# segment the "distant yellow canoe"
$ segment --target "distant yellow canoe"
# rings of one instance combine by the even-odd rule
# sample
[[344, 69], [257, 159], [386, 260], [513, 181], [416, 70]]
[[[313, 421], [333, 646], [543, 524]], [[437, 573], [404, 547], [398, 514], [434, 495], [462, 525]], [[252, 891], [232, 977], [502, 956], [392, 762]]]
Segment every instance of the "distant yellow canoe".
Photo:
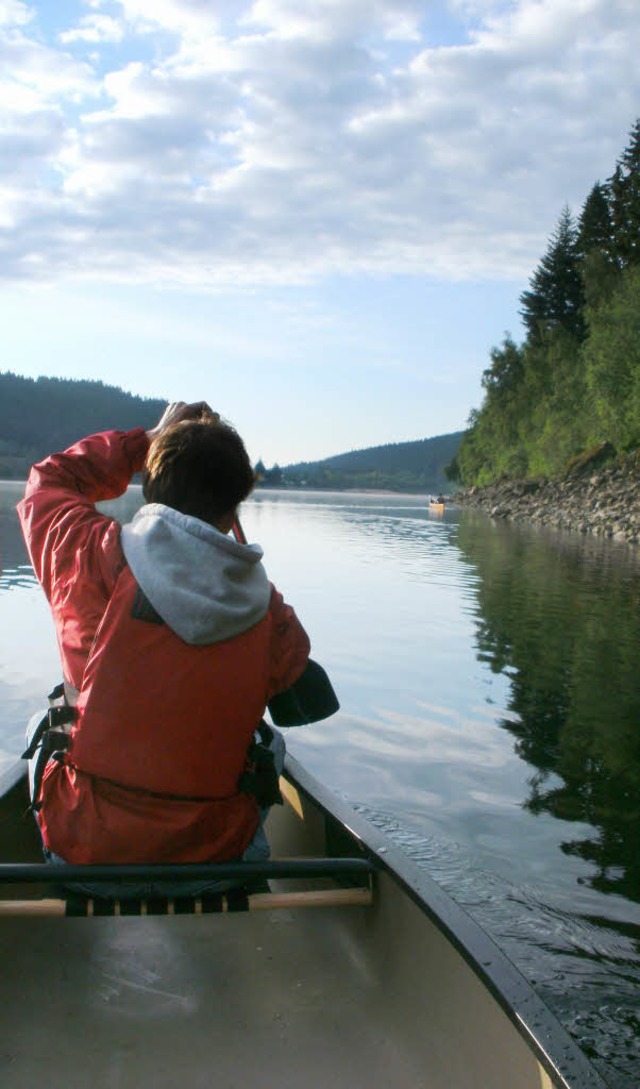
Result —
[[429, 502], [429, 511], [437, 513], [444, 513], [445, 509], [445, 505], [444, 502], [430, 501]]

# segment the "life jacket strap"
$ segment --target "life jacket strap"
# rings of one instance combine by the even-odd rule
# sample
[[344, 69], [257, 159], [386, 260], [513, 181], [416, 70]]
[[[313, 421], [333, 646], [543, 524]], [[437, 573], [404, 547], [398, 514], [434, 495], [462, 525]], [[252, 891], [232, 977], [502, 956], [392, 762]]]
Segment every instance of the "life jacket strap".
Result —
[[[32, 799], [30, 809], [35, 813], [41, 808], [40, 793], [45, 769], [51, 758], [62, 762], [70, 742], [70, 724], [77, 719], [77, 709], [64, 703], [51, 706], [38, 724], [27, 748], [22, 755], [22, 759], [31, 760], [37, 755], [34, 772]], [[58, 700], [64, 697], [64, 685], [57, 685], [49, 695], [49, 701]]]
[[[238, 783], [239, 790], [244, 793], [248, 793], [254, 796], [260, 808], [265, 809], [274, 804], [283, 804], [283, 800], [279, 786], [279, 778], [275, 765], [274, 753], [270, 747], [273, 737], [273, 730], [265, 721], [261, 720], [247, 754], [247, 763]], [[256, 741], [256, 733], [260, 739]]]

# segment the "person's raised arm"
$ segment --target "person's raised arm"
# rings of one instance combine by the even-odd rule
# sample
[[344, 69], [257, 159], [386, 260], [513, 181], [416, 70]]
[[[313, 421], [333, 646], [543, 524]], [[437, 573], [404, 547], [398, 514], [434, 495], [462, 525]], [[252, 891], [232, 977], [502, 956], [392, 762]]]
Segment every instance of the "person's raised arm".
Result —
[[117, 497], [124, 493], [134, 474], [144, 468], [151, 440], [167, 426], [182, 419], [202, 415], [205, 405], [190, 406], [180, 403], [169, 407], [149, 435], [142, 427], [131, 431], [109, 431], [89, 436], [60, 453], [54, 454], [35, 465], [31, 471], [23, 500], [18, 505], [18, 514], [33, 567], [52, 609], [66, 679], [78, 688], [91, 640], [125, 562], [120, 543], [120, 524], [96, 508], [96, 503]]
[[95, 547], [96, 575], [100, 566], [100, 543], [113, 520], [97, 511], [95, 503], [115, 498], [123, 494], [135, 473], [143, 468], [149, 444], [145, 429], [139, 428], [129, 432], [112, 431], [93, 435], [81, 440], [62, 452], [53, 454], [34, 466], [29, 475], [24, 497], [17, 508], [30, 557], [37, 577], [50, 601], [54, 580], [62, 576], [77, 559], [80, 549]]
[[24, 498], [18, 505], [18, 511], [31, 560], [38, 578], [50, 601], [54, 578], [63, 573], [80, 549], [90, 549], [95, 559], [97, 575], [101, 574], [109, 582], [109, 569], [100, 568], [103, 537], [109, 542], [109, 531], [113, 520], [95, 510], [95, 503], [116, 498], [125, 492], [135, 473], [143, 470], [150, 443], [168, 427], [185, 419], [198, 418], [206, 412], [213, 415], [204, 401], [189, 405], [183, 402], [176, 402], [167, 406], [157, 425], [148, 431], [140, 428], [129, 431], [108, 431], [89, 436], [60, 453], [53, 454], [34, 466], [30, 473]]

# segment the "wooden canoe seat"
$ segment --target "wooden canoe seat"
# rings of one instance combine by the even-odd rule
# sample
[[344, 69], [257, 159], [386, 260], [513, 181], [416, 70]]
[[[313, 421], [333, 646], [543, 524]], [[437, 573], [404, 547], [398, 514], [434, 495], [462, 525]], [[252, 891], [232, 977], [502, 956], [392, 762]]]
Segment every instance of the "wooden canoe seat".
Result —
[[[10, 894], [0, 900], [0, 916], [30, 915], [43, 916], [47, 915], [77, 917], [205, 914], [268, 910], [282, 908], [368, 906], [372, 903], [374, 864], [366, 858], [304, 858], [300, 859], [282, 859], [258, 863], [112, 865], [90, 865], [8, 864], [0, 865], [0, 886], [33, 890], [35, 895], [17, 897]], [[192, 881], [237, 883], [221, 890], [194, 896], [127, 896], [127, 883], [173, 882], [177, 885]], [[288, 881], [302, 879], [306, 884], [313, 879], [332, 880], [334, 887], [291, 889], [280, 891], [261, 891], [269, 880]], [[105, 897], [92, 896], [73, 888], [78, 881], [99, 887], [102, 882], [121, 887], [121, 895]], [[49, 897], [42, 895], [42, 889], [53, 887], [58, 895]]]

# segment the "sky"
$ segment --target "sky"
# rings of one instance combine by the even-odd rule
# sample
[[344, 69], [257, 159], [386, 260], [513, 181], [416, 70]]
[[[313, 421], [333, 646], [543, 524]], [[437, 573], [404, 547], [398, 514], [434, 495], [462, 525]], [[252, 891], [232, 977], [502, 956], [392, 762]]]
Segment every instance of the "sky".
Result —
[[99, 379], [144, 397], [207, 401], [239, 429], [254, 460], [283, 465], [380, 444], [430, 437], [462, 429], [482, 399], [481, 376], [506, 333], [522, 340], [519, 301], [565, 206], [577, 215], [592, 186], [611, 175], [640, 111], [640, 0], [21, 0], [0, 0], [0, 370], [25, 375]]

